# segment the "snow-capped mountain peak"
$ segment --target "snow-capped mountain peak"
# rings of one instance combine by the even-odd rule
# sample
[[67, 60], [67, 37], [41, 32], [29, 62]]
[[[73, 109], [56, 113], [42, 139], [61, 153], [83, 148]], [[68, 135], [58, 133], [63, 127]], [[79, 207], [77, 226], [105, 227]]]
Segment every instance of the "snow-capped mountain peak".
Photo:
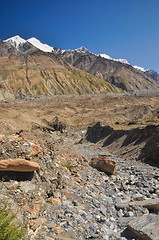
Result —
[[[39, 49], [44, 52], [54, 52], [55, 54], [62, 55], [66, 52], [73, 52], [75, 51], [84, 54], [92, 54], [96, 56], [101, 57], [106, 59], [111, 60], [118, 62], [120, 62], [126, 64], [131, 64], [125, 59], [117, 59], [113, 58], [106, 54], [95, 54], [91, 52], [83, 46], [74, 50], [64, 50], [52, 47], [46, 44], [41, 43], [39, 40], [34, 37], [30, 38], [31, 39], [26, 40], [22, 38], [18, 35], [14, 36], [3, 41], [5, 42], [10, 45], [11, 45], [16, 48], [19, 52], [26, 52], [26, 49], [33, 49], [28, 44], [28, 48], [26, 46], [28, 43]], [[145, 69], [141, 67], [135, 66], [131, 66], [135, 69], [145, 73], [148, 72], [150, 72], [150, 69]], [[26, 47], [23, 47], [24, 46]]]
[[141, 67], [137, 66], [133, 66], [134, 68], [140, 71], [145, 72], [149, 70], [150, 69], [145, 69]]
[[41, 50], [45, 52], [50, 52], [54, 51], [54, 48], [49, 46], [49, 45], [41, 43], [39, 40], [33, 37], [29, 39], [26, 41], [32, 44], [32, 45]]
[[16, 48], [18, 48], [20, 45], [25, 43], [27, 41], [25, 40], [18, 35], [15, 36], [8, 39], [7, 39], [3, 41], [12, 45]]
[[79, 47], [81, 48], [75, 49], [75, 51], [83, 53], [91, 53], [87, 50], [89, 49], [87, 49], [83, 46]]
[[130, 63], [125, 59], [115, 59], [109, 56], [110, 55], [102, 54], [98, 54], [96, 55], [106, 59], [115, 61], [120, 62], [125, 64], [129, 64], [130, 66]]
[[109, 60], [113, 60], [114, 59], [109, 56], [110, 55], [102, 54], [96, 54], [96, 55]]

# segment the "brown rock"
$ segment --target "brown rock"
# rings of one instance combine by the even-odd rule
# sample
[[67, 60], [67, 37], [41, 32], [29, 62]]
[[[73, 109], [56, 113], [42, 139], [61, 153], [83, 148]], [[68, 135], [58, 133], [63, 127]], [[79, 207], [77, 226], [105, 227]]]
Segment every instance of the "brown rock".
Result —
[[158, 226], [159, 220], [159, 216], [154, 214], [150, 214], [148, 215], [144, 215], [136, 218], [130, 221], [127, 226], [128, 226], [128, 228], [135, 236], [135, 237], [139, 238], [143, 240], [158, 240], [159, 238], [159, 224]]
[[25, 203], [24, 208], [26, 211], [31, 213], [32, 211], [28, 205], [26, 204]]
[[61, 205], [62, 204], [60, 199], [56, 198], [50, 197], [48, 201], [51, 203]]
[[5, 140], [5, 136], [4, 135], [0, 135], [0, 142], [4, 142]]
[[156, 194], [159, 199], [159, 190], [156, 190]]
[[39, 164], [35, 162], [28, 161], [24, 159], [7, 159], [5, 160], [0, 160], [0, 171], [10, 171], [27, 172], [31, 172], [37, 170], [41, 169], [40, 168]]
[[33, 210], [35, 213], [35, 214], [39, 215], [40, 210], [37, 204], [34, 204]]
[[106, 182], [109, 181], [109, 177], [105, 176], [103, 176], [103, 180]]
[[93, 185], [98, 186], [100, 186], [102, 184], [98, 181]]
[[32, 151], [30, 155], [28, 156], [35, 156], [39, 154], [41, 152], [39, 146], [34, 144], [31, 144], [31, 151]]
[[63, 229], [60, 225], [58, 226], [57, 226], [53, 228], [53, 232], [55, 232], [57, 234], [61, 233], [62, 231], [63, 233]]
[[105, 156], [100, 156], [98, 157], [93, 157], [90, 162], [89, 165], [99, 170], [100, 171], [102, 171], [109, 174], [115, 174], [116, 170], [116, 161], [109, 158]]

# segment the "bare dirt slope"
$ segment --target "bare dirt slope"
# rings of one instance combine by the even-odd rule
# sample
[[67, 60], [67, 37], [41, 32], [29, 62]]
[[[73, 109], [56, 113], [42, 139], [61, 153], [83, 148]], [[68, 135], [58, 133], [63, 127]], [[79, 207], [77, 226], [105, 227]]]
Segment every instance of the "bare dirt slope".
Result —
[[159, 96], [149, 95], [142, 95], [138, 96], [128, 95], [108, 95], [103, 94], [99, 95], [63, 96], [49, 97], [31, 100], [24, 100], [2, 101], [0, 104], [0, 121], [1, 133], [6, 133], [6, 131], [14, 132], [21, 129], [28, 132], [37, 126], [42, 127], [49, 127], [48, 122], [51, 123], [56, 116], [60, 119], [59, 120], [65, 123], [68, 129], [85, 129], [89, 126], [94, 124], [99, 121], [103, 125], [108, 125], [116, 129], [128, 129], [153, 123], [157, 124], [158, 122], [157, 112], [155, 112], [159, 105]]

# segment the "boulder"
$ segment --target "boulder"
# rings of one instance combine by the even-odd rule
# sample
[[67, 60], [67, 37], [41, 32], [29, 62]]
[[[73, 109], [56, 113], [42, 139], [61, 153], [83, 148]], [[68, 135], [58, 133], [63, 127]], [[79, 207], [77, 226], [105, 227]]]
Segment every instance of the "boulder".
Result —
[[98, 157], [93, 157], [90, 162], [89, 165], [98, 170], [109, 174], [115, 174], [116, 170], [116, 165], [117, 165], [116, 161], [109, 158], [106, 156], [102, 155]]
[[31, 172], [37, 170], [41, 169], [40, 168], [39, 164], [35, 162], [28, 161], [24, 159], [7, 159], [5, 160], [0, 160], [0, 171], [10, 171], [27, 172]]
[[159, 220], [159, 216], [154, 214], [148, 214], [150, 215], [146, 215], [140, 216], [130, 221], [127, 226], [128, 226], [128, 230], [133, 233], [134, 236], [140, 239], [145, 240], [158, 240], [159, 238], [159, 224], [158, 226]]

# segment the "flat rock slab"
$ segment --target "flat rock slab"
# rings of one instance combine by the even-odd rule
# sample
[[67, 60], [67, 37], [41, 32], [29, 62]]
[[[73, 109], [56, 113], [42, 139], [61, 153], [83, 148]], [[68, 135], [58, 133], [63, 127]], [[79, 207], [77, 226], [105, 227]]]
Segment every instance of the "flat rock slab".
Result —
[[132, 203], [131, 204], [131, 205], [135, 205], [139, 206], [139, 205], [146, 208], [150, 210], [159, 210], [159, 198], [154, 198], [156, 199], [146, 199], [142, 201], [136, 201]]
[[35, 162], [28, 161], [24, 159], [7, 159], [5, 160], [0, 160], [0, 171], [10, 171], [27, 172], [31, 172], [37, 170], [41, 169], [40, 168], [39, 164]]
[[27, 192], [35, 190], [35, 184], [33, 184], [30, 182], [22, 182], [21, 187], [20, 187], [23, 192], [27, 193]]
[[144, 215], [136, 218], [130, 221], [127, 225], [129, 230], [137, 237], [142, 240], [159, 240], [159, 215], [151, 214], [147, 215]]

